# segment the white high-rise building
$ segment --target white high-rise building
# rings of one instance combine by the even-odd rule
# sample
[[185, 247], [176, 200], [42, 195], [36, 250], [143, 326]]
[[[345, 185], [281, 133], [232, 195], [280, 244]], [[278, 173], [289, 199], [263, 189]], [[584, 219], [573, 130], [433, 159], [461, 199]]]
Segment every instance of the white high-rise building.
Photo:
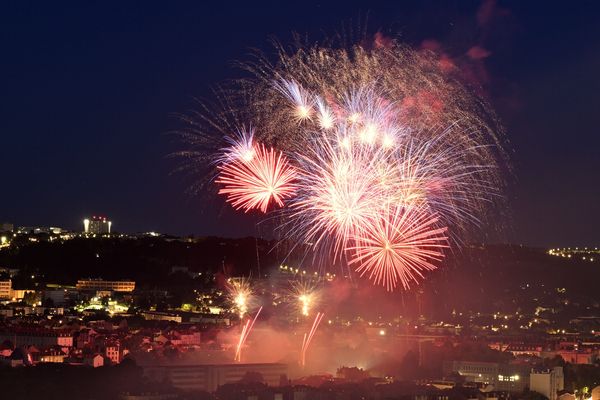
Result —
[[91, 218], [87, 218], [83, 220], [84, 229], [84, 233], [99, 234], [107, 233], [111, 233], [112, 222], [105, 217], [97, 216], [92, 216]]

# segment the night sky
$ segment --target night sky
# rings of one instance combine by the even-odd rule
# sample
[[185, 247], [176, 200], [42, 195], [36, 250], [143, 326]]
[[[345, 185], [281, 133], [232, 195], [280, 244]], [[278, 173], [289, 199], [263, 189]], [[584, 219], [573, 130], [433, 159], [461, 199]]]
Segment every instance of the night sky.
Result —
[[600, 8], [595, 1], [558, 2], [490, 1], [391, 1], [387, 3], [347, 1], [327, 2], [211, 2], [210, 6], [200, 1], [180, 2], [11, 2], [0, 7], [1, 84], [0, 113], [1, 176], [0, 219], [19, 226], [50, 225], [79, 230], [81, 218], [93, 214], [109, 215], [118, 231], [133, 232], [154, 230], [166, 233], [237, 236], [253, 234], [256, 217], [236, 215], [221, 200], [189, 195], [183, 175], [172, 174], [176, 164], [166, 156], [181, 147], [166, 133], [181, 126], [173, 115], [195, 107], [194, 98], [210, 96], [210, 86], [239, 75], [232, 62], [245, 59], [252, 46], [268, 50], [270, 36], [286, 42], [294, 30], [316, 39], [335, 31], [343, 22], [356, 25], [368, 18], [368, 30], [399, 38], [415, 47], [432, 46], [468, 71], [480, 83], [506, 128], [514, 169], [508, 196], [511, 221], [500, 236], [489, 240], [547, 246], [600, 245], [600, 77]]

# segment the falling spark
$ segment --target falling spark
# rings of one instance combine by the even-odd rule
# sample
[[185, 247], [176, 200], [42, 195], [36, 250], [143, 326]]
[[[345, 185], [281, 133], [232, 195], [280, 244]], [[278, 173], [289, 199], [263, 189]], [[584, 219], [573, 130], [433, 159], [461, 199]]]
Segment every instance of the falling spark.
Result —
[[248, 319], [244, 325], [242, 329], [236, 350], [234, 361], [241, 362], [242, 354], [242, 350], [245, 344], [247, 338], [253, 327], [256, 320], [262, 309], [262, 307], [260, 307], [252, 320]]
[[304, 368], [306, 364], [306, 354], [311, 342], [318, 327], [325, 313], [318, 312], [314, 320], [311, 328], [309, 332], [304, 334], [303, 339], [301, 350], [301, 354], [300, 365]]
[[319, 113], [318, 115], [318, 119], [321, 129], [326, 130], [333, 128], [335, 121], [335, 117], [330, 109], [322, 99], [317, 99], [317, 105]]
[[243, 129], [239, 129], [236, 135], [232, 136], [226, 136], [225, 140], [229, 145], [228, 147], [221, 149], [223, 154], [218, 161], [220, 163], [227, 163], [239, 161], [246, 163], [251, 162], [255, 156], [254, 139], [254, 129], [250, 128], [249, 130]]

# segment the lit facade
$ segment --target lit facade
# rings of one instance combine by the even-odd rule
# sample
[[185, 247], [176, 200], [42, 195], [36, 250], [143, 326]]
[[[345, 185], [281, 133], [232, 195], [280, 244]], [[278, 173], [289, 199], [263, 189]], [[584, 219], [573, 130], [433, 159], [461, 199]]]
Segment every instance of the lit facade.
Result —
[[97, 279], [89, 279], [87, 280], [77, 280], [76, 288], [81, 291], [103, 291], [126, 292], [130, 292], [134, 291], [135, 287], [135, 281], [108, 281]]
[[467, 382], [473, 382], [481, 384], [485, 386], [492, 385], [495, 391], [520, 392], [524, 390], [528, 383], [528, 367], [524, 366], [489, 362], [453, 361], [444, 364], [444, 374], [457, 373], [464, 377]]
[[11, 292], [12, 284], [11, 286], [11, 281], [10, 279], [8, 280], [0, 281], [0, 299], [9, 299], [13, 296], [11, 296]]
[[21, 329], [15, 329], [0, 331], [0, 341], [10, 340], [16, 347], [21, 346], [34, 346], [41, 348], [56, 346], [63, 347], [73, 347], [73, 335], [67, 332], [57, 332], [50, 329], [34, 328], [28, 329], [25, 328]]
[[148, 320], [167, 321], [171, 321], [181, 323], [184, 319], [179, 315], [170, 313], [158, 312], [148, 311], [144, 311], [139, 314], [145, 319]]
[[84, 229], [84, 233], [96, 234], [100, 234], [111, 233], [112, 226], [112, 222], [105, 217], [97, 216], [92, 216], [91, 218], [87, 218], [83, 220]]

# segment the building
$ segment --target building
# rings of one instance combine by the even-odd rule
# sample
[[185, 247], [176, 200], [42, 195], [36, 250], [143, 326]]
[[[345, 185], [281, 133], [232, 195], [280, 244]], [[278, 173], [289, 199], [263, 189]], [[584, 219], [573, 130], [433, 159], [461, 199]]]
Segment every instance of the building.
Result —
[[97, 335], [97, 333], [94, 329], [84, 328], [80, 330], [76, 336], [76, 340], [75, 341], [77, 349], [81, 349], [92, 343], [92, 342]]
[[540, 357], [542, 350], [542, 346], [538, 344], [528, 344], [518, 343], [516, 344], [509, 344], [503, 351], [507, 352], [512, 353], [515, 357], [521, 355], [534, 355]]
[[145, 319], [148, 320], [167, 321], [171, 321], [181, 323], [183, 320], [182, 316], [180, 315], [169, 313], [148, 311], [144, 311], [139, 314]]
[[552, 358], [556, 356], [560, 356], [566, 362], [573, 364], [593, 364], [598, 355], [598, 345], [595, 343], [580, 343], [572, 341], [563, 341], [557, 344], [555, 349], [542, 352], [542, 358]]
[[197, 316], [192, 316], [188, 319], [190, 323], [194, 323], [206, 325], [215, 325], [226, 326], [226, 327], [231, 325], [231, 320], [220, 315], [216, 314], [200, 314]]
[[30, 290], [24, 289], [18, 290], [12, 289], [12, 283], [11, 278], [7, 280], [0, 280], [0, 300], [10, 300], [14, 301], [23, 299], [26, 293], [35, 293], [35, 290]]
[[564, 389], [564, 376], [562, 367], [556, 367], [550, 370], [546, 370], [538, 371], [532, 370], [530, 376], [530, 390], [540, 393], [547, 397], [550, 400], [557, 400], [558, 395], [557, 392]]
[[94, 368], [101, 367], [104, 365], [104, 360], [103, 356], [97, 353], [96, 354], [88, 356], [89, 357], [84, 357], [83, 362], [83, 364]]
[[77, 291], [73, 289], [59, 288], [54, 289], [50, 289], [44, 290], [42, 294], [44, 300], [51, 300], [54, 306], [63, 306], [68, 304], [71, 300], [75, 300], [77, 297]]
[[38, 352], [34, 353], [33, 360], [36, 363], [63, 363], [67, 355], [63, 352], [61, 348], [54, 346], [55, 347], [48, 348]]
[[26, 226], [19, 226], [17, 229], [17, 233], [21, 235], [24, 234], [33, 234], [34, 232], [34, 227]]
[[527, 378], [529, 371], [528, 367], [520, 365], [504, 364], [500, 363], [486, 362], [458, 361], [444, 363], [444, 374], [449, 375], [452, 373], [457, 373], [464, 377], [467, 382], [474, 382], [486, 386], [491, 385], [495, 391], [522, 392], [529, 382]]
[[213, 365], [149, 366], [144, 367], [144, 375], [153, 380], [160, 382], [166, 379], [176, 388], [187, 391], [202, 390], [213, 392], [220, 386], [225, 384], [238, 382], [244, 378], [247, 373], [259, 373], [263, 378], [265, 383], [271, 386], [279, 386], [282, 381], [287, 381], [287, 365], [276, 363], [263, 363], [261, 364], [227, 364]]
[[4, 280], [0, 281], [0, 299], [11, 299], [12, 297], [12, 286], [11, 281], [9, 278], [8, 280]]
[[167, 334], [168, 340], [175, 346], [199, 346], [201, 343], [201, 334], [199, 331], [187, 330], [173, 330]]
[[39, 226], [35, 227], [31, 226], [21, 226], [17, 228], [17, 234], [55, 234], [57, 235], [63, 232], [62, 228], [58, 227], [46, 226]]
[[592, 400], [600, 400], [600, 386], [596, 386], [591, 392], [591, 396]]
[[92, 216], [91, 218], [87, 218], [83, 220], [84, 228], [84, 233], [97, 234], [111, 233], [112, 222], [105, 217], [99, 216]]
[[0, 232], [11, 232], [14, 230], [14, 226], [12, 223], [2, 222], [4, 223], [0, 223]]
[[14, 313], [14, 311], [12, 308], [8, 307], [3, 307], [1, 308], [0, 309], [0, 316], [1, 316], [5, 318], [9, 318], [13, 317]]
[[14, 301], [23, 299], [26, 294], [29, 293], [36, 293], [36, 291], [31, 289], [11, 289], [11, 293], [10, 298]]
[[0, 273], [8, 274], [10, 278], [12, 278], [16, 276], [18, 274], [19, 270], [20, 269], [12, 268], [0, 267]]
[[123, 360], [124, 356], [128, 354], [129, 350], [123, 349], [119, 341], [111, 341], [105, 344], [104, 352], [106, 357], [110, 360], [112, 364], [119, 364]]
[[13, 328], [0, 331], [0, 342], [9, 341], [16, 347], [21, 346], [34, 346], [40, 348], [45, 348], [54, 346], [67, 347], [73, 347], [73, 335], [67, 332], [63, 332], [51, 329], [37, 328]]
[[594, 363], [594, 361], [598, 353], [589, 348], [584, 349], [570, 350], [556, 350], [555, 354], [559, 355], [564, 361], [573, 364], [586, 364], [590, 365]]
[[130, 292], [134, 291], [135, 287], [135, 281], [107, 281], [99, 279], [88, 279], [86, 280], [77, 280], [76, 288], [81, 291], [103, 291], [126, 292]]

